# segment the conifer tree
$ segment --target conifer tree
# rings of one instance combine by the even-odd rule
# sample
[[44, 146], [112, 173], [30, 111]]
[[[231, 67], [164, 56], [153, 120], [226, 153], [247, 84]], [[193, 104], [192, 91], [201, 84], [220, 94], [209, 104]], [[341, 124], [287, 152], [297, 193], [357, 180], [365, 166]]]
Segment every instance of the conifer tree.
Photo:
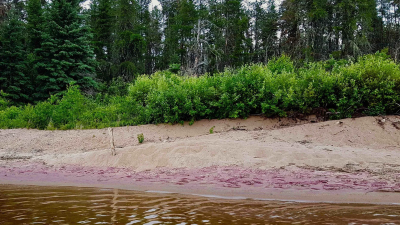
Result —
[[25, 27], [15, 10], [12, 10], [5, 21], [1, 28], [0, 33], [0, 89], [7, 93], [8, 98], [13, 102], [20, 103], [26, 103], [32, 100], [30, 96], [32, 89], [32, 85], [29, 78], [26, 74], [26, 57], [27, 53], [25, 43]]
[[113, 1], [109, 0], [94, 0], [91, 5], [91, 12], [90, 10], [91, 18], [91, 26], [93, 34], [93, 39], [94, 51], [97, 60], [105, 60], [109, 59], [109, 54], [111, 50], [113, 28], [115, 23], [114, 16], [114, 8]]
[[112, 65], [111, 59], [112, 60], [113, 38], [113, 34], [115, 23], [115, 1], [109, 0], [93, 0], [89, 11], [90, 19], [90, 23], [92, 30], [93, 35], [92, 44], [94, 52], [98, 65], [96, 68], [97, 78], [98, 78], [104, 81], [110, 81], [113, 76], [111, 69]]
[[212, 64], [216, 63], [217, 70], [221, 71], [226, 67], [236, 67], [250, 62], [250, 56], [251, 40], [248, 34], [249, 28], [249, 18], [242, 5], [242, 0], [224, 0], [220, 2], [215, 0], [210, 0], [209, 4], [210, 6], [210, 21], [213, 25], [210, 31], [210, 35], [215, 39], [215, 47], [220, 54], [218, 57], [215, 53], [216, 59]]
[[178, 43], [179, 47], [176, 52], [180, 59], [180, 64], [184, 67], [187, 63], [185, 61], [186, 58], [191, 59], [187, 55], [189, 46], [193, 40], [194, 36], [192, 32], [197, 21], [197, 12], [194, 4], [192, 0], [180, 0], [178, 6], [178, 10], [176, 18], [175, 23], [172, 27], [172, 30], [174, 30], [174, 35], [176, 35], [178, 39]]
[[84, 22], [83, 16], [80, 12], [79, 0], [53, 0], [50, 4], [45, 15], [46, 23], [45, 33], [42, 35], [43, 41], [40, 48], [35, 49], [35, 54], [39, 57], [39, 61], [35, 64], [35, 68], [39, 74], [36, 78], [37, 84], [36, 98], [43, 99], [47, 98], [51, 94], [55, 94], [59, 92], [64, 91], [69, 83], [74, 82], [84, 89], [94, 87], [96, 84], [93, 79], [94, 73], [94, 64], [95, 64], [93, 51], [90, 45], [90, 39], [91, 35], [89, 31], [89, 27]]
[[146, 42], [143, 33], [142, 25], [139, 18], [140, 10], [141, 7], [137, 1], [125, 0], [118, 0], [116, 8], [115, 40], [112, 52], [112, 61], [114, 65], [114, 73], [126, 80], [129, 81], [133, 80], [137, 75], [144, 72], [144, 63], [145, 65], [144, 55], [146, 48]]
[[371, 26], [373, 18], [377, 16], [377, 13], [375, 0], [337, 0], [337, 7], [336, 12], [338, 16], [337, 19], [337, 26], [340, 33], [340, 37], [342, 42], [341, 50], [344, 57], [357, 57], [363, 54], [370, 53], [370, 44], [368, 38], [368, 34], [372, 31]]
[[278, 25], [279, 15], [276, 8], [275, 1], [273, 0], [268, 0], [268, 4], [267, 11], [265, 17], [265, 19], [262, 24], [262, 32], [261, 37], [263, 41], [263, 48], [265, 55], [264, 54], [263, 62], [267, 63], [269, 58], [270, 58], [274, 57], [278, 55], [279, 51], [277, 44], [277, 33], [279, 29]]
[[163, 36], [162, 29], [162, 12], [156, 6], [150, 13], [146, 33], [147, 52], [146, 53], [146, 65], [145, 74], [151, 74], [158, 70], [163, 69], [162, 64], [162, 34]]
[[179, 38], [177, 34], [176, 26], [177, 22], [178, 6], [179, 8], [178, 2], [180, 1], [174, 0], [159, 0], [162, 7], [162, 13], [164, 17], [164, 36], [165, 38], [163, 42], [163, 55], [162, 59], [163, 64], [163, 68], [168, 68], [169, 65], [174, 64], [181, 64], [179, 53], [177, 52], [179, 48]]
[[[276, 9], [274, 0], [268, 0], [268, 2], [262, 1], [257, 1], [252, 4], [252, 16], [254, 19], [253, 29], [254, 43], [254, 56], [253, 58], [254, 62], [263, 62], [267, 63], [269, 58], [276, 56], [277, 52], [277, 39], [278, 23], [279, 15]], [[267, 7], [263, 6], [267, 3]]]
[[29, 49], [30, 51], [34, 51], [36, 49], [40, 48], [42, 42], [42, 38], [45, 21], [43, 13], [42, 5], [41, 0], [29, 0], [26, 9], [27, 7], [27, 23], [26, 28], [27, 26], [29, 45]]

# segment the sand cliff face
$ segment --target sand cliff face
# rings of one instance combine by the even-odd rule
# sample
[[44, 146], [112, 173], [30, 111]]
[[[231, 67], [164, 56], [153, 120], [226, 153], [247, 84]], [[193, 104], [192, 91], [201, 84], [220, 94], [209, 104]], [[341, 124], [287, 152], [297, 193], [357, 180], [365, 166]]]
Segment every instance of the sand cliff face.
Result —
[[[258, 169], [279, 168], [291, 166], [345, 170], [353, 171], [362, 169], [377, 172], [392, 170], [400, 170], [400, 116], [390, 116], [388, 117], [370, 117], [313, 123], [317, 119], [311, 117], [304, 121], [287, 119], [268, 119], [260, 117], [251, 117], [246, 120], [204, 120], [196, 122], [191, 127], [187, 124], [181, 125], [147, 125], [143, 126], [114, 128], [114, 136], [117, 155], [112, 157], [109, 142], [110, 138], [106, 129], [96, 130], [45, 131], [21, 129], [15, 130], [0, 130], [0, 165], [20, 160], [28, 162], [42, 162], [49, 165], [69, 165], [117, 167], [129, 168], [138, 171], [162, 167], [173, 168], [199, 168], [213, 166], [238, 166], [246, 168]], [[143, 144], [138, 143], [137, 136], [140, 132], [144, 134], [145, 140]], [[210, 134], [210, 128], [214, 127], [214, 134]]]

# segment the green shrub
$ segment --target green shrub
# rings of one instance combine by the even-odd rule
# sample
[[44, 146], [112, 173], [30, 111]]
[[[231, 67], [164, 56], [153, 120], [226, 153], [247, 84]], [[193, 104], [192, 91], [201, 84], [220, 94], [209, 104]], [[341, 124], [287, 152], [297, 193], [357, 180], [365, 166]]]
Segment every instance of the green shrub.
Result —
[[74, 84], [61, 96], [53, 96], [49, 99], [34, 105], [10, 106], [2, 93], [0, 97], [0, 128], [74, 129], [91, 128], [100, 128], [155, 123], [181, 123], [185, 121], [195, 121], [201, 119], [245, 118], [252, 114], [284, 117], [296, 112], [306, 114], [311, 113], [313, 109], [320, 108], [334, 112], [335, 118], [350, 117], [356, 113], [367, 115], [392, 114], [400, 110], [400, 67], [381, 52], [359, 58], [357, 62], [338, 61], [331, 59], [326, 62], [310, 63], [300, 68], [295, 69], [291, 60], [285, 56], [272, 60], [266, 65], [247, 65], [236, 70], [228, 69], [221, 73], [196, 77], [180, 76], [170, 71], [155, 72], [152, 76], [141, 75], [132, 83], [128, 85], [115, 80], [108, 92], [106, 90], [94, 97], [85, 97]]
[[7, 96], [8, 95], [1, 90], [0, 91], [0, 111], [4, 110], [5, 109], [6, 109], [9, 104], [9, 102], [6, 98]]
[[138, 133], [137, 139], [138, 137], [138, 142], [141, 143], [145, 142], [144, 141], [144, 137], [143, 133], [139, 134]]
[[344, 117], [349, 117], [356, 111], [361, 109], [368, 115], [388, 114], [396, 112], [399, 108], [397, 104], [400, 100], [400, 67], [381, 53], [376, 53], [378, 54], [365, 56], [359, 59], [359, 62], [343, 68], [337, 72], [339, 75], [339, 85], [338, 89], [340, 89], [336, 103], [337, 110], [342, 112]]
[[81, 118], [81, 116], [88, 108], [88, 103], [87, 99], [81, 93], [78, 86], [72, 86], [67, 89], [67, 91], [60, 101], [54, 107], [52, 118], [52, 122], [54, 123], [54, 127], [64, 129], [74, 129]]
[[173, 73], [178, 73], [181, 69], [181, 65], [179, 64], [170, 64], [169, 67], [169, 71]]
[[100, 83], [99, 88], [100, 93], [100, 97], [111, 96], [126, 96], [128, 92], [128, 89], [129, 83], [125, 82], [122, 78], [118, 77], [120, 78], [115, 78], [108, 82]]
[[268, 62], [267, 66], [272, 73], [275, 74], [280, 74], [284, 72], [290, 72], [288, 73], [294, 72], [294, 68], [295, 69], [293, 61], [288, 56], [284, 55], [281, 56], [281, 57], [273, 59]]

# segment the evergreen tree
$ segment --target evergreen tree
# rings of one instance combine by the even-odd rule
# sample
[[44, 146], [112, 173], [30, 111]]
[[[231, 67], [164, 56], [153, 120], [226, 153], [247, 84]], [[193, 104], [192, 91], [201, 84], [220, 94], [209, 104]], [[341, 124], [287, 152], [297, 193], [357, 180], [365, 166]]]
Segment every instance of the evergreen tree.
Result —
[[94, 0], [91, 5], [90, 16], [91, 14], [91, 26], [93, 35], [93, 39], [94, 51], [97, 60], [105, 60], [109, 59], [109, 54], [111, 50], [112, 40], [113, 27], [115, 22], [114, 17], [114, 8], [113, 1], [109, 0]]
[[28, 35], [28, 40], [29, 50], [32, 52], [36, 49], [40, 48], [43, 41], [42, 37], [45, 25], [45, 19], [43, 13], [42, 3], [41, 0], [29, 0], [26, 9], [27, 7], [27, 24], [26, 24]]
[[175, 24], [171, 27], [174, 32], [174, 35], [177, 36], [178, 44], [179, 46], [176, 52], [180, 59], [179, 62], [184, 68], [190, 67], [188, 61], [186, 60], [190, 60], [189, 49], [192, 45], [194, 40], [193, 30], [197, 21], [197, 11], [194, 4], [192, 0], [180, 0], [178, 6], [178, 11], [175, 20]]
[[220, 2], [214, 0], [210, 0], [209, 4], [210, 6], [210, 11], [209, 20], [213, 25], [210, 29], [210, 35], [214, 41], [215, 48], [216, 50], [211, 65], [215, 64], [217, 70], [221, 71], [226, 67], [236, 67], [250, 62], [251, 55], [250, 57], [251, 40], [248, 34], [250, 20], [243, 7], [241, 0], [224, 0]]
[[20, 19], [18, 13], [14, 10], [12, 10], [5, 22], [2, 26], [0, 31], [0, 89], [7, 93], [12, 102], [21, 103], [26, 103], [32, 101], [30, 96], [32, 89], [32, 85], [29, 78], [26, 74], [27, 70], [26, 63], [26, 57], [27, 53], [25, 43], [25, 32], [26, 32], [24, 24]]
[[[226, 67], [238, 67], [248, 63], [267, 63], [269, 59], [284, 53], [290, 56], [298, 65], [313, 61], [326, 60], [332, 57], [356, 60], [359, 56], [386, 48], [396, 61], [400, 56], [400, 0], [282, 0], [278, 9], [276, 0], [257, 0], [250, 3], [242, 0], [159, 0], [163, 10], [156, 8], [149, 10], [150, 0], [92, 0], [88, 21], [79, 6], [82, 0], [52, 0], [46, 5], [44, 0], [0, 0], [0, 20], [7, 18], [7, 12], [12, 5], [18, 18], [18, 26], [25, 31], [15, 42], [19, 46], [27, 46], [10, 52], [18, 54], [25, 51], [25, 59], [16, 59], [15, 63], [24, 62], [13, 73], [21, 72], [25, 76], [20, 82], [26, 82], [37, 88], [31, 100], [46, 99], [49, 95], [63, 91], [72, 80], [85, 88], [95, 86], [93, 79], [96, 73], [99, 80], [108, 82], [117, 77], [129, 82], [142, 73], [150, 74], [170, 67], [181, 68], [183, 74], [197, 75], [207, 72], [213, 73], [222, 70]], [[10, 37], [3, 33], [0, 37], [2, 54], [6, 54], [5, 48], [11, 48]], [[3, 68], [13, 68], [13, 64], [0, 58]], [[20, 28], [3, 28], [4, 32], [19, 33]], [[1, 78], [7, 80], [7, 88], [11, 82], [3, 73]], [[24, 96], [21, 101], [31, 101]], [[11, 20], [7, 20], [7, 27], [11, 24]]]
[[253, 61], [258, 62], [262, 61], [261, 60], [262, 55], [262, 51], [260, 48], [261, 42], [262, 44], [261, 37], [261, 31], [262, 23], [266, 13], [262, 5], [266, 2], [264, 1], [258, 1], [258, 0], [252, 3], [251, 4], [251, 15], [254, 19], [254, 23], [252, 26], [252, 31], [254, 38], [253, 37], [254, 42]]
[[145, 74], [151, 74], [158, 70], [164, 69], [162, 66], [162, 34], [163, 36], [162, 29], [162, 12], [156, 6], [150, 13], [148, 25], [146, 31], [146, 41], [147, 45], [146, 56], [146, 65]]
[[310, 29], [307, 24], [309, 20], [308, 21], [307, 15], [309, 11], [306, 6], [306, 0], [284, 0], [280, 6], [281, 14], [280, 22], [281, 32], [281, 47], [280, 51], [290, 56], [295, 60], [300, 61], [304, 60], [304, 55], [310, 55], [310, 51], [309, 47], [306, 43], [307, 40], [303, 32], [306, 29]]
[[95, 56], [98, 63], [98, 67], [96, 69], [97, 77], [104, 81], [110, 81], [113, 76], [111, 69], [112, 65], [112, 52], [114, 40], [113, 39], [113, 34], [115, 22], [115, 1], [107, 0], [93, 0], [89, 11], [90, 19], [90, 23], [92, 30], [93, 35], [92, 44], [94, 51]]
[[242, 6], [242, 0], [225, 0], [223, 3], [224, 12], [225, 16], [224, 26], [225, 38], [224, 55], [226, 56], [224, 62], [225, 66], [229, 66], [236, 67], [245, 64], [249, 62], [249, 57], [248, 53], [249, 47], [249, 40], [246, 36], [249, 26], [249, 19], [247, 15], [246, 15]]
[[89, 27], [84, 23], [84, 19], [80, 12], [79, 0], [53, 0], [50, 4], [45, 15], [46, 25], [45, 31], [42, 37], [44, 39], [39, 49], [35, 49], [35, 53], [39, 57], [39, 61], [34, 65], [38, 72], [36, 98], [41, 99], [47, 98], [50, 94], [54, 94], [65, 90], [69, 83], [74, 82], [84, 88], [90, 88], [96, 85], [92, 77], [94, 76], [94, 64], [95, 64], [93, 51], [90, 45], [90, 39], [91, 35], [89, 31]]
[[344, 57], [350, 57], [348, 56], [357, 57], [363, 54], [370, 53], [370, 44], [368, 39], [368, 35], [372, 30], [371, 23], [372, 25], [373, 18], [377, 16], [376, 5], [375, 0], [337, 0], [337, 7], [336, 12], [338, 16], [336, 26], [339, 32], [340, 38], [342, 42], [341, 50]]
[[[268, 0], [268, 2], [262, 1], [257, 1], [252, 4], [252, 16], [254, 19], [253, 29], [254, 43], [254, 56], [253, 58], [254, 62], [263, 62], [267, 63], [269, 58], [275, 57], [278, 51], [277, 47], [277, 39], [278, 23], [279, 15], [276, 9], [275, 2], [274, 0]], [[264, 5], [267, 4], [267, 7]]]
[[[29, 0], [26, 7], [27, 13], [27, 21], [26, 25], [27, 35], [27, 48], [29, 53], [27, 56], [27, 65], [28, 69], [27, 74], [30, 79], [30, 83], [35, 87], [37, 86], [36, 80], [38, 73], [36, 69], [36, 65], [40, 60], [34, 52], [38, 49], [40, 49], [42, 44], [44, 40], [43, 37], [45, 29], [45, 22], [43, 6], [42, 5], [44, 4], [42, 0]], [[32, 100], [39, 100], [35, 92]]]
[[137, 1], [125, 0], [117, 0], [115, 35], [115, 42], [112, 51], [112, 61], [114, 65], [114, 73], [128, 81], [133, 80], [138, 75], [144, 72], [144, 65], [145, 63], [144, 56], [146, 49], [146, 41], [143, 35], [143, 30], [141, 25], [139, 16], [141, 7]]
[[397, 62], [400, 56], [400, 26], [399, 22], [400, 14], [400, 1], [398, 0], [394, 1], [390, 0], [378, 0], [377, 5], [378, 17], [374, 20], [373, 24], [374, 30], [369, 39], [373, 39], [374, 51], [382, 49], [387, 48], [390, 55], [396, 60]]
[[303, 61], [326, 60], [332, 52], [337, 57], [351, 58], [356, 59], [359, 55], [370, 53], [373, 48], [372, 47], [370, 38], [373, 30], [372, 25], [375, 20], [376, 24], [377, 14], [375, 0], [284, 0], [281, 5], [281, 31], [282, 29], [281, 42], [282, 50], [297, 60]]
[[211, 46], [208, 55], [209, 65], [207, 71], [212, 74], [219, 71], [224, 69], [224, 65], [222, 64], [224, 55], [224, 47], [225, 43], [224, 32], [225, 20], [223, 16], [224, 11], [222, 3], [217, 0], [208, 0], [208, 12], [209, 10], [207, 21], [208, 19], [208, 26], [209, 32], [206, 34], [209, 46]]
[[278, 27], [279, 13], [278, 13], [276, 8], [275, 1], [273, 0], [268, 0], [268, 5], [267, 10], [264, 21], [263, 20], [262, 27], [262, 31], [261, 36], [263, 43], [263, 49], [265, 53], [265, 55], [263, 59], [263, 62], [267, 63], [269, 59], [274, 57], [278, 55], [279, 51], [277, 44], [277, 33], [279, 28]]
[[181, 60], [178, 52], [179, 46], [179, 37], [177, 34], [179, 28], [177, 25], [178, 4], [179, 1], [175, 0], [159, 0], [162, 7], [162, 11], [164, 18], [164, 24], [165, 30], [164, 28], [163, 57], [163, 68], [168, 68], [169, 65], [174, 64], [181, 64]]

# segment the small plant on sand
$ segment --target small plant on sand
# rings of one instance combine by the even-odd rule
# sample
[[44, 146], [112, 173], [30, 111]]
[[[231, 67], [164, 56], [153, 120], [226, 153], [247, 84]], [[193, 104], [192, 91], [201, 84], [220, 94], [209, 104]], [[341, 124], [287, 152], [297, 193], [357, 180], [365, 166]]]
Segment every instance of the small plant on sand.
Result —
[[144, 136], [142, 132], [140, 135], [139, 133], [137, 137], [139, 142], [139, 143], [143, 143], [144, 139]]
[[209, 131], [211, 135], [212, 133], [213, 135], [214, 131], [215, 125], [214, 127], [213, 125], [212, 129], [211, 127]]

